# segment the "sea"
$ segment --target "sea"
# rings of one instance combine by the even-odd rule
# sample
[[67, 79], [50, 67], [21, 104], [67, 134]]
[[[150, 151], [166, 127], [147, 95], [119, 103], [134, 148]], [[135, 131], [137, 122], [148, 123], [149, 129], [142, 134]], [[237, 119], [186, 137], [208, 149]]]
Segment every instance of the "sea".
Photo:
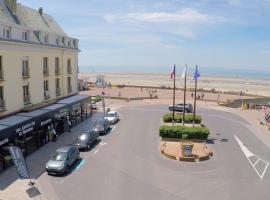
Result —
[[[107, 73], [121, 73], [134, 74], [134, 73], [138, 74], [143, 73], [148, 74], [146, 73], [153, 74], [170, 74], [173, 68], [174, 67], [158, 66], [132, 66], [128, 67], [122, 66], [79, 66], [79, 72], [86, 73], [100, 73], [98, 74]], [[210, 77], [215, 76], [226, 77], [249, 78], [263, 79], [270, 80], [270, 68], [262, 70], [262, 69], [239, 68], [234, 68], [214, 67], [198, 67], [201, 76], [205, 76]], [[196, 67], [189, 67], [188, 69], [188, 73], [190, 76], [194, 72], [195, 68]], [[181, 74], [183, 70], [184, 67], [179, 67], [179, 69], [176, 65], [176, 73]]]

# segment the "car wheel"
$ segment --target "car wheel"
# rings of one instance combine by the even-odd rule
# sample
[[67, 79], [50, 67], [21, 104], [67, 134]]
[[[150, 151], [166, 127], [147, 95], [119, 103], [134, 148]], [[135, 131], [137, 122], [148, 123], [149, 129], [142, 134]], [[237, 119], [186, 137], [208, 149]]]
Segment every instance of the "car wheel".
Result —
[[87, 150], [90, 150], [91, 147], [89, 143], [87, 146]]

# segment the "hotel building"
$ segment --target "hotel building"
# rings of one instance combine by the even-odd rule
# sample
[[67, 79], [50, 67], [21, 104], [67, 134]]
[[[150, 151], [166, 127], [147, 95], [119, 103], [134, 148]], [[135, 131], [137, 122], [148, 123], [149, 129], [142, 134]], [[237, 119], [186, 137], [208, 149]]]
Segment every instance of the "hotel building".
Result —
[[78, 56], [79, 50], [78, 46], [79, 40], [68, 36], [58, 24], [53, 17], [44, 13], [42, 8], [35, 10], [22, 5], [15, 0], [0, 0], [0, 170], [6, 167], [8, 161], [5, 160], [7, 153], [4, 147], [8, 145], [20, 145], [26, 155], [30, 153], [35, 149], [49, 141], [48, 129], [52, 128], [59, 134], [65, 131], [71, 126], [86, 118], [91, 111], [89, 109], [90, 97], [78, 95]]

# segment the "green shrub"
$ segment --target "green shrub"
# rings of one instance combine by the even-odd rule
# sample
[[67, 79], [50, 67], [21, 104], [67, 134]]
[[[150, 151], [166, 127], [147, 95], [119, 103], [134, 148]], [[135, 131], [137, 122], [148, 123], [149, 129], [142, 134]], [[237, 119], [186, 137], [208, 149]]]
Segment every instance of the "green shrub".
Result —
[[[170, 114], [166, 114], [163, 116], [163, 120], [165, 123], [172, 122], [173, 115], [171, 114], [173, 113], [168, 113]], [[193, 123], [193, 114], [185, 114], [185, 123]], [[181, 114], [175, 114], [175, 122], [179, 123], [183, 123], [182, 122], [183, 115]], [[196, 124], [200, 124], [201, 122], [201, 116], [199, 115], [195, 115], [195, 122]]]
[[159, 131], [159, 135], [163, 138], [167, 138], [184, 139], [207, 139], [209, 134], [209, 130], [207, 128], [203, 127], [194, 127], [176, 126], [170, 126], [164, 125], [160, 127]]
[[91, 98], [92, 102], [97, 102], [101, 100], [102, 99], [101, 96], [97, 95], [98, 96], [92, 96]]

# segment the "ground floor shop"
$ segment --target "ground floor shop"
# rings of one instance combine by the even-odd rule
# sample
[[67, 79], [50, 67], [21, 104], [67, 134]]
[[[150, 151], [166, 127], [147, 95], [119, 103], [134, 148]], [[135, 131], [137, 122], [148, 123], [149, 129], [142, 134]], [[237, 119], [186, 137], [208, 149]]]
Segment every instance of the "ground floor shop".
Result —
[[8, 146], [13, 145], [19, 146], [22, 150], [23, 154], [26, 156], [30, 154], [36, 150], [49, 142], [54, 140], [63, 133], [69, 131], [69, 129], [91, 116], [92, 114], [90, 103], [90, 96], [82, 96], [78, 95], [63, 99], [52, 105], [29, 112], [22, 112], [12, 116], [0, 120], [0, 172], [11, 165], [12, 165], [12, 159], [10, 155], [8, 150]]

